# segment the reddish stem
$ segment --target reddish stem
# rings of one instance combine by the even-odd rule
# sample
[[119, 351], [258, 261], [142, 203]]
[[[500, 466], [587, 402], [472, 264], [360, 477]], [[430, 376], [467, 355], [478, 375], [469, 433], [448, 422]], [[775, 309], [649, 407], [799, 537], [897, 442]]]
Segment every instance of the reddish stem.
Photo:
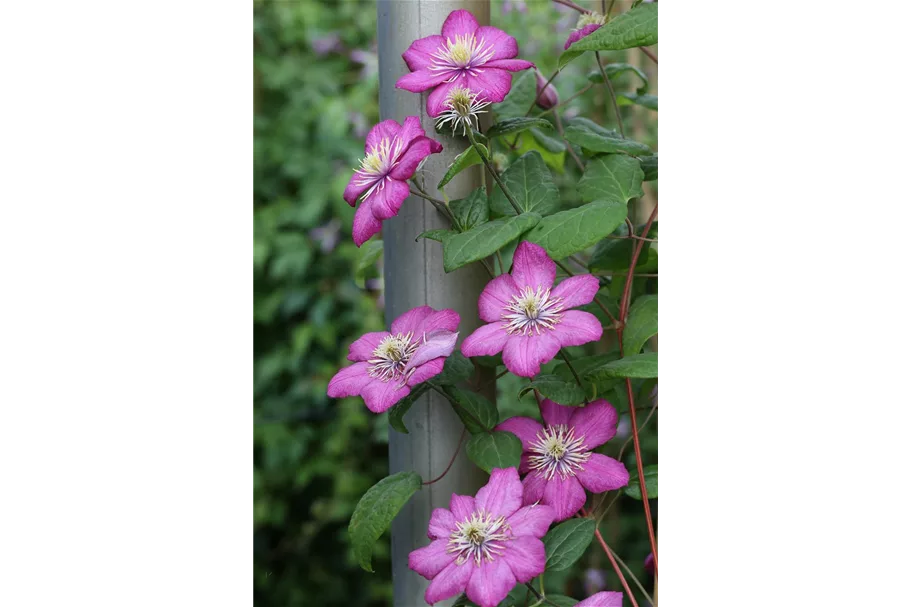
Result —
[[[615, 571], [620, 579], [622, 585], [633, 607], [638, 607], [638, 604], [618, 564], [611, 551], [608, 547], [601, 534], [600, 530], [596, 526], [595, 533], [606, 555], [610, 561]], [[582, 513], [588, 516], [588, 515], [583, 508]]]
[[581, 13], [587, 13], [592, 12], [576, 4], [570, 0], [552, 0], [555, 2], [576, 10]]
[[441, 475], [431, 481], [423, 482], [422, 485], [430, 485], [442, 479], [448, 472], [451, 468], [459, 452], [467, 430], [464, 426], [457, 446], [448, 465]]
[[658, 64], [658, 60], [656, 56], [650, 52], [647, 48], [639, 46], [641, 47], [637, 47], [657, 65]]

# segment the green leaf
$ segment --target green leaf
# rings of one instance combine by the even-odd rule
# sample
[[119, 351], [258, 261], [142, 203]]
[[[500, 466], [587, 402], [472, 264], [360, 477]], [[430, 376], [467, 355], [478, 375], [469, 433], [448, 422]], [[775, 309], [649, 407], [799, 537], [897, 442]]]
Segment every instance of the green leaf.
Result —
[[[607, 378], [596, 380], [586, 378], [586, 373], [590, 370], [604, 365], [619, 358], [619, 350], [614, 350], [610, 352], [571, 360], [573, 367], [582, 379], [585, 393], [588, 399], [603, 398], [612, 387], [623, 381], [619, 378]], [[554, 366], [553, 373], [565, 381], [575, 381], [572, 372], [564, 362]]]
[[582, 404], [585, 399], [585, 394], [582, 389], [574, 379], [569, 381], [557, 375], [548, 375], [539, 375], [529, 384], [523, 387], [519, 393], [520, 397], [532, 390], [537, 390], [545, 397], [559, 404], [570, 406], [576, 406]]
[[562, 71], [563, 68], [575, 59], [585, 53], [582, 51], [570, 50], [566, 50], [560, 55], [558, 63], [558, 70]]
[[579, 207], [554, 214], [544, 218], [524, 238], [543, 247], [552, 259], [558, 260], [588, 248], [613, 232], [627, 217], [627, 202], [611, 201], [596, 201]]
[[641, 95], [621, 92], [617, 94], [618, 107], [619, 106], [634, 104], [639, 105], [658, 112], [658, 97], [654, 95], [646, 94]]
[[623, 345], [624, 351], [627, 355], [638, 354], [649, 338], [658, 333], [658, 295], [645, 295], [637, 298], [630, 308], [627, 322], [623, 332]]
[[548, 594], [546, 598], [549, 603], [558, 607], [572, 607], [579, 603], [576, 599], [563, 595], [554, 595]]
[[494, 404], [479, 394], [453, 386], [444, 386], [444, 390], [459, 406], [452, 406], [470, 433], [474, 434], [483, 433], [493, 429], [498, 421], [498, 412]]
[[588, 202], [596, 200], [608, 200], [626, 203], [631, 199], [643, 195], [641, 184], [644, 175], [637, 159], [621, 154], [609, 154], [596, 157], [590, 160], [577, 187], [583, 201]]
[[512, 85], [510, 91], [502, 102], [493, 106], [493, 110], [496, 114], [499, 121], [514, 117], [524, 117], [534, 102], [537, 95], [536, 78], [534, 70], [526, 70], [517, 76], [513, 76]]
[[560, 571], [568, 568], [583, 554], [593, 539], [596, 525], [595, 520], [588, 518], [577, 518], [568, 520], [551, 529], [543, 538], [546, 554], [546, 571]]
[[516, 147], [518, 154], [524, 154], [528, 152], [535, 151], [541, 155], [546, 165], [561, 174], [564, 172], [564, 167], [566, 152], [565, 144], [560, 140], [548, 136], [538, 129], [532, 128], [527, 131], [520, 134]]
[[525, 213], [514, 217], [507, 217], [486, 223], [460, 234], [450, 233], [443, 237], [443, 259], [445, 272], [450, 272], [469, 263], [485, 258], [493, 254], [500, 248], [519, 237], [539, 222], [542, 217], [536, 213]]
[[370, 240], [363, 245], [359, 251], [359, 256], [356, 267], [355, 274], [356, 278], [361, 279], [365, 276], [366, 272], [374, 266], [383, 253], [383, 240]]
[[644, 173], [643, 181], [653, 181], [658, 179], [658, 154], [651, 156], [640, 157], [640, 165]]
[[[534, 212], [545, 216], [559, 209], [560, 203], [558, 189], [540, 153], [533, 151], [525, 154], [511, 164], [501, 176], [502, 181], [515, 199], [523, 212]], [[517, 215], [515, 211], [498, 185], [494, 188], [490, 204], [492, 210], [502, 216]]]
[[[601, 241], [595, 248], [589, 261], [589, 270], [596, 271], [627, 272], [632, 258], [632, 254], [636, 243], [636, 239], [622, 238], [623, 239], [610, 238]], [[636, 265], [637, 271], [642, 271], [647, 264], [652, 242], [645, 241]], [[656, 238], [658, 233], [657, 222], [654, 222], [647, 235], [648, 238]], [[629, 232], [627, 226], [622, 224], [616, 234], [618, 236], [627, 236]]]
[[565, 136], [567, 140], [593, 152], [624, 152], [631, 155], [638, 156], [651, 154], [650, 148], [644, 144], [628, 139], [623, 138], [619, 133], [608, 129], [586, 118], [575, 118], [570, 120], [565, 130]]
[[476, 604], [469, 600], [464, 593], [458, 596], [456, 600], [451, 607], [478, 607]]
[[[643, 466], [643, 476], [645, 480], [646, 489], [649, 499], [658, 497], [658, 467], [656, 463], [655, 465]], [[638, 500], [642, 500], [642, 496], [638, 478], [638, 473], [634, 476], [631, 476], [628, 486], [624, 490], [625, 494]]]
[[[643, 94], [647, 92], [649, 84], [647, 75], [642, 70], [637, 67], [627, 63], [612, 63], [603, 66], [604, 71], [610, 80], [614, 80], [619, 76], [628, 71], [635, 73], [641, 80], [643, 84], [635, 91], [639, 94]], [[588, 81], [598, 84], [603, 83], [603, 77], [600, 71], [596, 70], [588, 74]]]
[[390, 426], [397, 431], [404, 434], [410, 433], [404, 423], [403, 419], [414, 403], [419, 398], [430, 389], [430, 384], [426, 383], [422, 383], [411, 390], [410, 394], [389, 409], [389, 415], [388, 419]]
[[[436, 187], [441, 190], [447, 184], [459, 173], [465, 169], [482, 163], [482, 159], [474, 146], [470, 146], [455, 158], [443, 178]], [[489, 158], [489, 151], [483, 144], [479, 144], [484, 151], [485, 155]]]
[[650, 46], [658, 43], [658, 3], [647, 3], [638, 6], [612, 19], [608, 23], [576, 42], [570, 47], [570, 51], [600, 51], [619, 50], [641, 46]]
[[466, 450], [469, 457], [475, 464], [489, 473], [495, 468], [519, 467], [522, 451], [522, 445], [520, 439], [510, 432], [475, 433], [467, 443]]
[[459, 230], [463, 232], [467, 231], [489, 220], [489, 204], [486, 192], [483, 187], [479, 187], [470, 193], [468, 197], [461, 199], [450, 201], [449, 206], [456, 220]]
[[486, 132], [487, 136], [492, 139], [509, 134], [521, 132], [534, 127], [540, 128], [553, 129], [553, 125], [548, 121], [542, 118], [525, 117], [509, 118], [495, 124]]
[[368, 572], [372, 572], [371, 559], [374, 544], [389, 526], [396, 515], [415, 492], [421, 488], [421, 477], [413, 471], [403, 471], [382, 479], [362, 496], [355, 509], [350, 521], [348, 530], [352, 547], [360, 566]]
[[433, 230], [428, 230], [418, 235], [415, 240], [417, 242], [419, 239], [424, 238], [437, 241], [442, 243], [446, 235], [455, 233], [450, 230], [442, 229], [431, 229]]
[[429, 380], [437, 385], [453, 385], [469, 379], [474, 373], [475, 369], [472, 362], [456, 349], [445, 361], [443, 370], [441, 374]]
[[658, 377], [658, 355], [654, 352], [630, 355], [596, 368], [588, 372], [585, 377], [595, 380], [612, 377], [645, 378], [653, 378]]

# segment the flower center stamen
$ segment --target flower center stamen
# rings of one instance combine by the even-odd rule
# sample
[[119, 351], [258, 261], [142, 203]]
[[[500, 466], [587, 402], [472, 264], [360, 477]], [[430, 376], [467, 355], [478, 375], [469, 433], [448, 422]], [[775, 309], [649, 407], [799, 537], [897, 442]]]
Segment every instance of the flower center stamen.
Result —
[[432, 64], [429, 69], [433, 71], [450, 70], [466, 70], [473, 75], [480, 71], [476, 68], [490, 60], [494, 53], [493, 45], [486, 45], [483, 38], [479, 40], [472, 34], [461, 35], [454, 38], [447, 38], [445, 47], [438, 48], [432, 55]]
[[360, 162], [360, 166], [355, 169], [357, 175], [356, 184], [360, 186], [372, 185], [361, 197], [365, 198], [377, 188], [383, 189], [387, 175], [398, 162], [398, 158], [402, 150], [402, 140], [398, 138], [391, 140], [385, 136]]
[[541, 335], [542, 329], [553, 330], [556, 324], [562, 320], [562, 298], [558, 297], [552, 298], [550, 290], [539, 286], [537, 290], [532, 290], [531, 286], [526, 286], [520, 294], [515, 296], [505, 310], [502, 319], [506, 324], [506, 330], [508, 334], [519, 334], [529, 336], [533, 334]]
[[368, 375], [386, 382], [394, 378], [400, 380], [403, 385], [416, 369], [411, 369], [406, 373], [405, 369], [411, 357], [421, 344], [420, 339], [412, 342], [413, 332], [386, 336], [372, 353], [372, 357], [368, 361]]
[[437, 121], [437, 128], [441, 129], [445, 124], [450, 123], [454, 134], [460, 124], [462, 128], [462, 134], [466, 136], [466, 130], [472, 128], [473, 123], [477, 127], [479, 113], [486, 113], [482, 109], [489, 105], [489, 101], [479, 100], [479, 93], [474, 93], [465, 87], [455, 86], [449, 92], [444, 105], [445, 109], [440, 114]]
[[504, 542], [512, 539], [511, 529], [504, 516], [496, 517], [483, 511], [477, 511], [472, 514], [471, 518], [459, 523], [450, 536], [447, 552], [458, 555], [456, 561], [459, 566], [471, 559], [480, 567], [482, 558], [491, 563], [495, 557], [502, 555], [505, 549]]
[[575, 437], [575, 428], [568, 428], [565, 424], [555, 426], [546, 426], [543, 431], [536, 434], [536, 441], [532, 444], [530, 451], [535, 454], [529, 457], [529, 463], [532, 470], [537, 470], [539, 475], [550, 481], [556, 473], [563, 479], [575, 475], [577, 470], [583, 470], [583, 464], [591, 458], [591, 452], [584, 449], [584, 436]]
[[588, 12], [580, 15], [577, 22], [575, 30], [583, 29], [586, 26], [591, 24], [604, 25], [607, 20], [605, 15], [595, 12]]

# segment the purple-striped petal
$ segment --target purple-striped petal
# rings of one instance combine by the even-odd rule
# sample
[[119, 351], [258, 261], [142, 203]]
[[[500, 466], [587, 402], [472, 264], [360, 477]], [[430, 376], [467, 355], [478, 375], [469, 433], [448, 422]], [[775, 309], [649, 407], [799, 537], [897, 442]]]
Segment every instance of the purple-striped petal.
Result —
[[551, 480], [546, 481], [542, 503], [549, 505], [555, 509], [555, 522], [566, 520], [576, 514], [584, 505], [586, 501], [586, 494], [578, 479], [572, 476], [562, 479], [558, 473]]
[[393, 380], [385, 382], [376, 379], [362, 388], [361, 395], [368, 409], [375, 413], [381, 413], [387, 410], [400, 400], [405, 397], [410, 393], [410, 389], [407, 385], [402, 387], [398, 382]]
[[391, 141], [398, 133], [401, 127], [397, 121], [389, 119], [376, 124], [368, 133], [365, 144], [365, 153], [368, 154], [381, 143], [382, 139], [388, 139]]
[[450, 331], [457, 331], [460, 320], [459, 314], [453, 310], [449, 309], [438, 310], [433, 312], [425, 318], [418, 329], [415, 334], [418, 335], [429, 334], [435, 331], [443, 330]]
[[537, 440], [537, 434], [543, 432], [543, 426], [537, 421], [528, 417], [516, 416], [505, 420], [495, 427], [495, 431], [503, 431], [510, 432], [516, 435], [522, 443], [523, 451], [530, 451], [532, 446]]
[[372, 213], [379, 220], [384, 220], [389, 219], [397, 215], [404, 201], [410, 194], [410, 189], [406, 182], [387, 177], [384, 182], [374, 189], [372, 193], [365, 198], [364, 204], [369, 204]]
[[395, 84], [395, 88], [406, 90], [415, 93], [421, 93], [433, 87], [440, 85], [452, 75], [449, 71], [431, 71], [428, 69], [419, 69], [419, 70], [405, 74], [398, 79]]
[[333, 377], [328, 384], [327, 395], [332, 398], [340, 398], [350, 396], [359, 396], [364, 388], [374, 380], [368, 374], [368, 364], [365, 362], [359, 362], [339, 370]]
[[445, 568], [433, 578], [425, 593], [425, 602], [432, 604], [450, 598], [466, 590], [467, 585], [475, 566], [469, 562], [459, 565], [454, 561]]
[[443, 148], [440, 143], [432, 139], [421, 136], [412, 142], [408, 148], [402, 155], [390, 172], [389, 177], [397, 180], [406, 181], [412, 177], [420, 164], [431, 154], [441, 152]]
[[380, 179], [380, 177], [368, 175], [360, 171], [355, 171], [345, 189], [343, 195], [344, 200], [351, 206], [355, 206], [358, 199]]
[[592, 493], [597, 494], [627, 486], [630, 479], [630, 474], [624, 465], [617, 460], [598, 453], [592, 453], [590, 459], [583, 464], [583, 469], [576, 472], [577, 477], [582, 485]]
[[535, 290], [539, 287], [549, 290], [552, 286], [556, 275], [556, 263], [548, 257], [546, 251], [538, 245], [524, 240], [519, 244], [514, 255], [511, 274], [519, 289], [523, 289], [527, 286]]
[[460, 9], [451, 12], [442, 25], [442, 37], [450, 39], [454, 41], [457, 36], [471, 36], [480, 27], [475, 17], [468, 11], [464, 9]]
[[511, 275], [507, 274], [502, 274], [487, 283], [478, 300], [478, 309], [481, 319], [489, 323], [500, 321], [505, 309], [515, 296], [520, 295], [520, 291]]
[[475, 503], [475, 498], [470, 496], [465, 496], [454, 494], [452, 494], [449, 508], [457, 522], [461, 522], [469, 518], [476, 508]]
[[564, 312], [561, 320], [555, 327], [553, 332], [562, 346], [576, 346], [600, 340], [603, 329], [599, 321], [593, 314], [578, 310], [569, 310]]
[[[437, 117], [443, 112], [449, 91], [456, 86], [467, 87], [465, 74], [460, 72], [451, 82], [444, 82], [435, 88], [428, 96], [426, 108], [428, 113], [431, 117]], [[447, 78], [452, 76], [453, 72], [444, 72]]]
[[494, 53], [485, 65], [489, 65], [491, 61], [507, 59], [513, 59], [518, 53], [518, 46], [515, 38], [509, 35], [504, 31], [492, 26], [481, 26], [476, 30], [475, 37], [479, 43], [483, 41], [483, 49], [486, 51], [489, 47], [493, 48]]
[[539, 538], [543, 537], [554, 520], [555, 514], [554, 509], [550, 506], [542, 504], [525, 506], [521, 508], [507, 520], [514, 535], [521, 536], [525, 535], [532, 536]]
[[468, 357], [481, 356], [490, 356], [498, 354], [503, 350], [507, 343], [509, 336], [503, 328], [502, 323], [497, 322], [489, 324], [483, 325], [470, 334], [463, 342], [461, 346], [461, 350], [462, 354]]
[[556, 337], [554, 331], [546, 331], [538, 335], [510, 335], [503, 349], [503, 361], [508, 370], [514, 374], [523, 377], [532, 377], [540, 373], [540, 365], [550, 361], [555, 357], [561, 346], [560, 340]]
[[407, 381], [407, 386], [412, 387], [424, 382], [442, 373], [445, 362], [445, 358], [441, 357], [429, 361], [415, 368], [415, 371]]
[[496, 68], [506, 70], [513, 72], [521, 71], [527, 69], [531, 69], [535, 68], [535, 64], [529, 61], [514, 59], [500, 59], [498, 60], [490, 61], [484, 64], [484, 68]]
[[615, 408], [604, 399], [600, 399], [580, 408], [573, 408], [571, 417], [568, 423], [575, 428], [575, 437], [584, 436], [583, 449], [592, 450], [608, 441], [617, 434], [618, 414]]
[[502, 558], [498, 558], [491, 561], [482, 560], [480, 567], [472, 566], [472, 572], [466, 590], [467, 597], [481, 607], [496, 607], [516, 585], [516, 578], [506, 561]]
[[475, 507], [495, 516], [511, 516], [522, 506], [522, 486], [516, 468], [503, 469], [495, 468], [492, 472], [488, 483], [477, 492], [475, 499]]
[[371, 358], [374, 351], [379, 345], [384, 338], [390, 335], [391, 333], [384, 331], [366, 333], [350, 345], [349, 350], [348, 360], [353, 361], [366, 361]]
[[542, 500], [544, 495], [546, 480], [536, 472], [531, 472], [523, 478], [523, 504], [528, 505], [536, 504]]
[[546, 557], [544, 543], [539, 539], [530, 535], [518, 536], [507, 544], [504, 553], [501, 558], [506, 562], [519, 583], [525, 583], [544, 572]]
[[432, 35], [414, 41], [402, 55], [403, 58], [411, 71], [415, 71], [428, 68], [433, 62], [432, 54], [440, 48], [445, 46], [445, 38], [440, 35]]
[[406, 334], [410, 332], [417, 334], [425, 318], [426, 318], [435, 311], [429, 306], [425, 305], [416, 307], [404, 313], [394, 320], [391, 327], [392, 334]]
[[551, 298], [562, 298], [562, 308], [566, 310], [587, 304], [592, 302], [599, 289], [599, 281], [594, 275], [587, 274], [570, 277], [564, 280], [554, 287], [551, 293]]
[[498, 103], [503, 101], [510, 90], [512, 77], [511, 73], [504, 69], [498, 69], [485, 64], [482, 71], [479, 71], [476, 75], [468, 74], [465, 75], [465, 81], [466, 85], [471, 91], [479, 94], [479, 99], [483, 99], [492, 103]]
[[445, 330], [438, 330], [421, 336], [415, 336], [419, 339], [423, 339], [423, 343], [416, 350], [409, 361], [404, 370], [407, 372], [414, 368], [441, 357], [447, 357], [453, 352], [459, 333]]
[[[565, 406], [557, 403], [549, 399], [543, 399], [540, 404], [539, 408], [545, 423], [552, 426], [559, 425], [569, 425], [573, 414], [577, 411], [576, 407]], [[582, 431], [581, 427], [577, 432]]]
[[582, 29], [573, 31], [568, 38], [564, 46], [564, 50], [568, 50], [572, 44], [590, 34], [602, 26], [599, 24], [587, 24]]
[[576, 604], [576, 607], [622, 607], [623, 592], [606, 592], [600, 592]]
[[442, 571], [447, 566], [455, 560], [456, 555], [447, 552], [449, 540], [447, 539], [437, 539], [427, 546], [415, 550], [410, 553], [408, 559], [408, 567], [427, 579], [431, 579]]
[[434, 508], [428, 527], [428, 536], [431, 540], [443, 538], [448, 539], [455, 527], [457, 522], [452, 514], [448, 509], [442, 508]]
[[352, 233], [355, 244], [359, 247], [373, 236], [381, 231], [381, 221], [375, 217], [369, 205], [365, 202], [358, 206], [355, 212], [352, 229]]

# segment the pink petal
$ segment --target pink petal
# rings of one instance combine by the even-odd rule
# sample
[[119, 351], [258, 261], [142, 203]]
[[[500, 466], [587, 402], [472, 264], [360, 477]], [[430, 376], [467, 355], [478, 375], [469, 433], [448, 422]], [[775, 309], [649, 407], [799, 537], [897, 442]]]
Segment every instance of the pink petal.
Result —
[[576, 607], [622, 607], [623, 592], [600, 592], [576, 604]]
[[530, 451], [532, 444], [537, 441], [537, 434], [543, 432], [543, 426], [537, 421], [528, 417], [517, 416], [505, 420], [495, 427], [495, 431], [503, 431], [510, 432], [516, 435], [522, 443], [523, 451]]
[[444, 70], [440, 71], [431, 71], [428, 69], [420, 69], [406, 74], [405, 74], [398, 79], [395, 84], [395, 88], [401, 89], [415, 93], [421, 93], [433, 87], [441, 85], [446, 80], [452, 76], [452, 73]]
[[442, 373], [445, 362], [445, 358], [441, 357], [429, 361], [417, 367], [412, 375], [407, 381], [407, 385], [412, 387], [424, 382]]
[[425, 600], [429, 605], [457, 595], [465, 590], [475, 566], [471, 561], [458, 566], [454, 560], [444, 569], [438, 574], [434, 578], [425, 592]]
[[375, 413], [381, 413], [385, 411], [410, 393], [410, 388], [407, 386], [401, 386], [397, 381], [393, 380], [385, 382], [379, 380], [375, 380], [362, 388], [361, 395], [368, 409]]
[[433, 63], [432, 54], [440, 48], [445, 46], [445, 40], [443, 36], [439, 35], [432, 35], [414, 41], [404, 53], [402, 56], [411, 71], [415, 71], [429, 67]]
[[553, 331], [547, 331], [539, 335], [510, 335], [503, 350], [503, 361], [508, 370], [514, 374], [523, 377], [532, 377], [540, 373], [540, 365], [552, 360], [560, 349], [560, 342]]
[[409, 148], [405, 151], [389, 174], [391, 178], [404, 181], [408, 180], [413, 176], [421, 162], [428, 156], [433, 153], [439, 153], [443, 149], [440, 143], [426, 137], [420, 137], [412, 142]]
[[617, 460], [598, 453], [592, 453], [590, 459], [582, 465], [584, 469], [577, 471], [576, 475], [582, 485], [592, 493], [597, 494], [627, 486], [630, 479], [629, 472], [622, 463]]
[[600, 399], [580, 408], [574, 408], [569, 424], [575, 428], [575, 435], [586, 437], [583, 445], [586, 450], [591, 450], [605, 443], [615, 436], [617, 431], [618, 417], [616, 409], [605, 400]]
[[445, 330], [438, 330], [422, 336], [415, 336], [424, 341], [414, 353], [405, 368], [406, 372], [413, 368], [417, 367], [435, 359], [442, 357], [448, 357], [454, 349], [459, 333]]
[[478, 300], [478, 308], [480, 319], [490, 323], [500, 321], [506, 307], [512, 300], [514, 296], [520, 295], [520, 290], [510, 274], [502, 274], [487, 283]]
[[358, 362], [353, 365], [343, 368], [337, 372], [329, 382], [327, 390], [327, 395], [332, 398], [339, 398], [349, 396], [356, 396], [360, 395], [362, 390], [373, 380], [368, 374], [368, 364], [365, 362]]
[[500, 69], [489, 67], [489, 63], [479, 69], [477, 75], [465, 74], [465, 80], [466, 86], [473, 92], [479, 93], [479, 98], [484, 99], [492, 103], [498, 103], [504, 100], [511, 87], [512, 76], [510, 72], [504, 69]]
[[539, 287], [551, 289], [556, 275], [556, 264], [547, 255], [546, 251], [538, 245], [524, 240], [519, 244], [514, 255], [511, 274], [518, 288], [522, 289], [527, 286], [535, 290]]
[[576, 30], [571, 33], [564, 46], [564, 50], [568, 50], [571, 45], [582, 38], [590, 34], [602, 26], [599, 24], [589, 24], [584, 26], [581, 30]]
[[586, 494], [578, 479], [572, 475], [562, 480], [558, 474], [546, 483], [542, 503], [552, 506], [555, 510], [555, 522], [566, 520], [576, 514], [584, 505], [586, 501]]
[[400, 316], [392, 323], [391, 330], [392, 334], [406, 334], [410, 332], [417, 334], [424, 319], [435, 311], [429, 306], [425, 305], [411, 309]]
[[527, 69], [531, 69], [535, 68], [535, 64], [529, 61], [514, 59], [502, 59], [498, 60], [490, 61], [484, 64], [483, 68], [496, 68], [506, 70], [513, 72], [521, 71]]
[[465, 496], [454, 494], [452, 494], [449, 508], [453, 515], [454, 519], [458, 522], [464, 521], [472, 515], [476, 508], [475, 503], [475, 498], [470, 496]]
[[503, 328], [502, 323], [497, 322], [489, 324], [483, 325], [477, 329], [462, 342], [461, 349], [462, 354], [468, 357], [479, 356], [491, 356], [503, 351], [509, 337]]
[[540, 410], [545, 423], [552, 426], [559, 425], [569, 425], [573, 414], [577, 411], [577, 407], [572, 407], [561, 405], [549, 399], [543, 399], [540, 404]]
[[531, 472], [523, 478], [523, 504], [528, 505], [538, 504], [543, 498], [546, 486], [546, 479], [536, 472]]
[[426, 317], [416, 332], [417, 335], [429, 334], [437, 330], [457, 331], [460, 320], [459, 314], [451, 309], [442, 309], [444, 310], [435, 311]]
[[551, 298], [562, 298], [562, 308], [566, 310], [587, 304], [592, 302], [599, 289], [599, 282], [596, 276], [588, 274], [570, 277], [564, 280], [551, 290]]
[[457, 522], [452, 514], [448, 509], [442, 508], [435, 508], [432, 513], [428, 528], [428, 536], [431, 540], [443, 538], [448, 540], [450, 535], [455, 528]]
[[476, 32], [475, 36], [479, 43], [483, 41], [483, 49], [485, 50], [492, 45], [494, 52], [491, 58], [485, 65], [489, 65], [491, 61], [514, 58], [518, 53], [518, 46], [515, 38], [509, 35], [504, 31], [492, 26], [480, 26]]
[[562, 346], [576, 346], [599, 340], [603, 334], [603, 329], [599, 321], [593, 314], [578, 310], [571, 310], [564, 312], [561, 320], [555, 327], [553, 332]]
[[364, 203], [369, 204], [372, 214], [379, 220], [384, 220], [389, 219], [397, 215], [404, 201], [410, 194], [410, 189], [406, 182], [397, 180], [390, 177], [386, 177], [383, 183], [377, 186], [369, 196], [365, 198]]
[[495, 516], [509, 516], [516, 512], [522, 505], [522, 495], [523, 491], [517, 470], [513, 468], [501, 469], [496, 467], [492, 472], [488, 483], [477, 492], [475, 499], [475, 506], [478, 510], [482, 510]]
[[427, 579], [431, 579], [442, 571], [447, 566], [455, 560], [456, 555], [447, 552], [449, 538], [434, 540], [430, 545], [413, 551], [409, 554], [408, 561], [408, 567]]
[[533, 536], [537, 538], [543, 537], [554, 520], [555, 514], [554, 509], [550, 506], [542, 504], [521, 507], [515, 514], [508, 518], [508, 522], [514, 535], [519, 536]]
[[344, 191], [343, 198], [349, 205], [354, 206], [363, 193], [374, 185], [379, 180], [376, 176], [371, 176], [365, 181], [366, 175], [359, 171], [355, 171]]
[[454, 41], [457, 36], [469, 36], [475, 33], [479, 26], [478, 22], [470, 12], [464, 9], [462, 9], [451, 12], [442, 25], [442, 36], [450, 39]]
[[[452, 81], [443, 83], [436, 87], [428, 96], [426, 108], [428, 113], [431, 117], [436, 117], [440, 115], [445, 108], [446, 99], [449, 92], [453, 87], [458, 86], [467, 87], [464, 73], [459, 72], [457, 76]], [[444, 72], [448, 77], [452, 77], [453, 72]]]
[[521, 456], [519, 470], [520, 475], [527, 474], [531, 470], [530, 461], [530, 453], [523, 453]]
[[402, 143], [406, 147], [420, 137], [425, 137], [425, 132], [419, 117], [413, 115], [405, 118], [397, 137]]
[[496, 607], [508, 594], [515, 586], [517, 581], [515, 576], [506, 561], [502, 558], [497, 558], [490, 562], [483, 559], [480, 567], [472, 566], [472, 573], [466, 588], [466, 593], [469, 599], [482, 607]]
[[391, 334], [385, 331], [367, 333], [359, 338], [349, 346], [349, 351], [348, 360], [355, 361], [366, 361], [372, 357], [373, 352], [384, 338]]
[[368, 154], [385, 138], [391, 141], [399, 131], [401, 127], [397, 121], [390, 119], [376, 124], [369, 132], [366, 139], [365, 148], [365, 153]]
[[373, 236], [381, 231], [381, 222], [374, 215], [369, 205], [366, 201], [357, 208], [355, 213], [352, 230], [353, 237], [355, 244], [359, 247]]
[[519, 583], [525, 583], [544, 572], [546, 559], [544, 543], [536, 537], [525, 535], [516, 538], [507, 543], [505, 551], [501, 558], [506, 562]]

